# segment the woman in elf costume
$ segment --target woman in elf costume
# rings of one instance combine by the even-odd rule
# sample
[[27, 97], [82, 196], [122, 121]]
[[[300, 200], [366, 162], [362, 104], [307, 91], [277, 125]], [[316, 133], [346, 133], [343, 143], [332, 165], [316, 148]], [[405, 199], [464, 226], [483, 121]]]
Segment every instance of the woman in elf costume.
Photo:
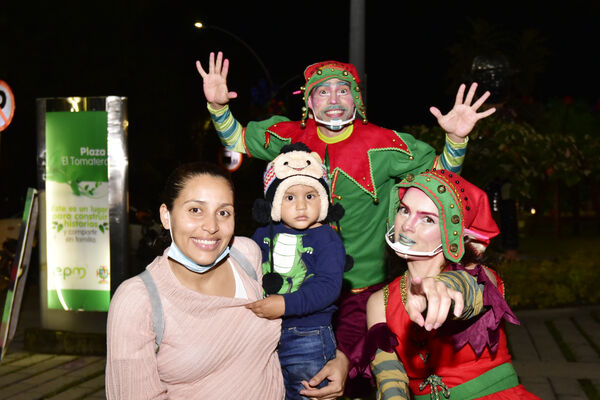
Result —
[[[433, 170], [415, 176], [409, 175], [393, 189], [390, 201], [389, 221], [394, 223], [386, 235], [386, 241], [397, 255], [406, 259], [408, 268], [404, 274], [371, 296], [367, 304], [368, 340], [370, 351], [366, 352], [363, 367], [369, 364], [378, 384], [377, 399], [409, 398], [410, 394], [416, 399], [539, 399], [521, 385], [512, 365], [503, 325], [505, 320], [518, 325], [517, 319], [504, 299], [504, 285], [497, 273], [481, 264], [480, 257], [491, 239], [500, 232], [491, 215], [487, 194], [451, 171]], [[427, 302], [421, 292], [422, 282], [429, 279], [440, 280], [462, 292], [464, 297], [464, 309], [441, 325], [427, 324], [419, 314], [427, 308]], [[451, 271], [476, 277], [477, 285], [461, 288]]]

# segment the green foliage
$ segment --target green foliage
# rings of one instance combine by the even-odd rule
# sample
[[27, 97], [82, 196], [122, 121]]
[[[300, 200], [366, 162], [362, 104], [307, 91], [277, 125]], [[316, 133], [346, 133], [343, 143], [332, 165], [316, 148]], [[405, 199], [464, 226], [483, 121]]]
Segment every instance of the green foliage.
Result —
[[[512, 115], [513, 109], [501, 109], [491, 116], [478, 122], [473, 131], [469, 136], [469, 143], [462, 173], [464, 177], [480, 187], [484, 187], [495, 178], [512, 182], [513, 198], [522, 204], [539, 204], [537, 196], [547, 196], [543, 189], [553, 185], [557, 187], [570, 188], [581, 183], [588, 186], [600, 182], [600, 164], [597, 160], [600, 153], [600, 115], [585, 103], [569, 98], [552, 100], [545, 104], [521, 104], [516, 108], [527, 118], [517, 119]], [[444, 144], [444, 133], [439, 126], [430, 127], [421, 125], [402, 128], [419, 139], [430, 144], [440, 152]]]
[[576, 165], [578, 169], [579, 179], [590, 179], [595, 182], [600, 182], [600, 163], [597, 162], [600, 151], [600, 116], [598, 112], [593, 112], [586, 102], [567, 97], [563, 99], [553, 99], [548, 102], [543, 113], [539, 115], [535, 122], [539, 130], [551, 136], [553, 141], [564, 137], [563, 141], [568, 140], [572, 154], [577, 160]]
[[[480, 121], [470, 136], [467, 154], [463, 167], [462, 175], [467, 179], [478, 186], [483, 187], [497, 177], [509, 179], [520, 184], [516, 187], [519, 200], [530, 200], [536, 183], [544, 179], [546, 169], [553, 166], [548, 156], [551, 151], [552, 145], [550, 138], [539, 133], [530, 124], [508, 121], [491, 117]], [[437, 149], [443, 149], [444, 133], [440, 127], [411, 126], [405, 129], [419, 139], [429, 143]]]
[[597, 286], [600, 281], [600, 249], [586, 247], [587, 251], [575, 251], [571, 248], [568, 255], [551, 260], [544, 260], [534, 259], [514, 261], [501, 263], [496, 269], [504, 281], [506, 289], [506, 298], [512, 309], [529, 308], [547, 308], [587, 304], [600, 304], [600, 291]]

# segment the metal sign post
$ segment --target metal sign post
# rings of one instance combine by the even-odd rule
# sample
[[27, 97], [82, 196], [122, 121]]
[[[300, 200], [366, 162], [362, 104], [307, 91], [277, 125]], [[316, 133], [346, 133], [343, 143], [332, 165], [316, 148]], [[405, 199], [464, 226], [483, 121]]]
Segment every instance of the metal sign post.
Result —
[[15, 334], [28, 273], [39, 211], [37, 190], [29, 188], [26, 199], [20, 227], [20, 231], [15, 256], [12, 265], [9, 285], [4, 302], [0, 330], [0, 361], [4, 358], [9, 344]]

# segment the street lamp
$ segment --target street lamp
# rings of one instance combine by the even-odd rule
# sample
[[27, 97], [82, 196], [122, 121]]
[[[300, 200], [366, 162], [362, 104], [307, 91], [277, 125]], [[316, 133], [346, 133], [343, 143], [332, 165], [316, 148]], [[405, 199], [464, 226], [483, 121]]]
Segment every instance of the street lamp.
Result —
[[256, 60], [260, 66], [267, 80], [269, 87], [269, 91], [272, 92], [274, 86], [269, 72], [264, 64], [262, 60], [254, 50], [243, 39], [231, 32], [227, 30], [214, 25], [205, 25], [202, 21], [198, 21], [193, 24], [196, 29], [213, 29], [221, 32], [231, 37], [238, 42], [244, 46], [253, 56]]

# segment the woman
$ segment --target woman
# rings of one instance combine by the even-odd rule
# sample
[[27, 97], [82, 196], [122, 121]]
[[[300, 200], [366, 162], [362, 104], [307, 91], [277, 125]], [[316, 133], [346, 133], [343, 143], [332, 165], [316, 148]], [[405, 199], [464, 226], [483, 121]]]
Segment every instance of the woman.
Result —
[[[107, 329], [108, 343], [106, 378], [106, 391], [108, 399], [284, 399], [283, 381], [276, 351], [282, 321], [260, 318], [244, 306], [263, 297], [261, 255], [258, 247], [250, 238], [234, 237], [234, 187], [226, 173], [212, 164], [193, 163], [179, 166], [166, 181], [163, 203], [160, 207], [160, 218], [164, 228], [169, 230], [172, 241], [170, 246], [146, 268], [156, 284], [164, 312], [164, 334], [159, 350], [155, 351], [155, 338], [149, 294], [141, 279], [137, 276], [121, 283], [110, 304]], [[241, 251], [251, 262], [259, 279], [253, 279], [229, 253], [232, 248]]]
[[[503, 320], [519, 324], [516, 318], [504, 300], [503, 282], [495, 272], [481, 264], [479, 258], [492, 237], [500, 233], [490, 213], [487, 194], [458, 176], [443, 170], [410, 175], [393, 189], [389, 218], [395, 222], [386, 239], [397, 255], [406, 259], [408, 268], [405, 274], [371, 296], [367, 305], [368, 325], [371, 331], [380, 330], [379, 349], [371, 365], [378, 382], [378, 397], [385, 399], [393, 394], [408, 398], [408, 390], [417, 399], [470, 399], [475, 398], [498, 399], [539, 399], [521, 386], [512, 365], [503, 325]], [[409, 317], [409, 311], [413, 315], [426, 309], [427, 302], [421, 291], [422, 281], [434, 278], [456, 289], [460, 287], [453, 278], [457, 273], [476, 277], [476, 283], [467, 290], [462, 289], [465, 300], [465, 308], [459, 317], [450, 319], [442, 324], [431, 325], [420, 319]], [[385, 323], [393, 335], [384, 346], [381, 333]], [[396, 365], [395, 372], [388, 368], [394, 361]]]

